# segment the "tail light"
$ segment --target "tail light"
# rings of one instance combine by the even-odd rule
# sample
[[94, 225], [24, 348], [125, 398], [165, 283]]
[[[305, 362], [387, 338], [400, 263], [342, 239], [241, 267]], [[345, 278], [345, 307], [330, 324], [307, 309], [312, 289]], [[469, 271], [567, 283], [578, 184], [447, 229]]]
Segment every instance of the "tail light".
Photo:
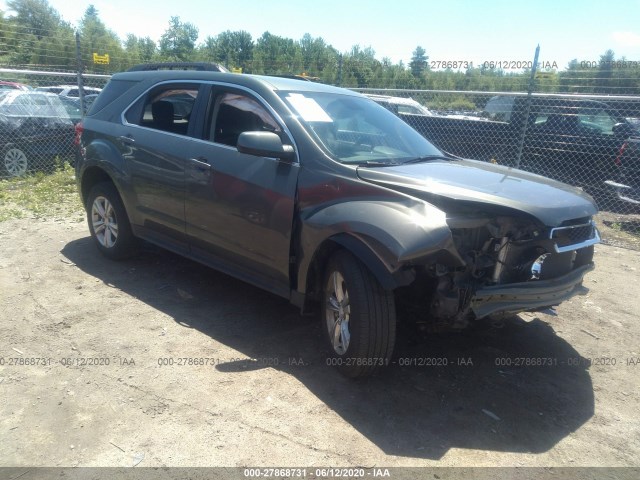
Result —
[[621, 160], [624, 154], [626, 149], [628, 146], [628, 142], [624, 142], [620, 149], [615, 161], [615, 163], [617, 166], [621, 166], [622, 165], [622, 161]]
[[74, 142], [73, 142], [75, 146], [79, 146], [81, 143], [81, 137], [84, 130], [84, 128], [82, 124], [82, 122], [78, 122], [75, 127], [75, 135]]

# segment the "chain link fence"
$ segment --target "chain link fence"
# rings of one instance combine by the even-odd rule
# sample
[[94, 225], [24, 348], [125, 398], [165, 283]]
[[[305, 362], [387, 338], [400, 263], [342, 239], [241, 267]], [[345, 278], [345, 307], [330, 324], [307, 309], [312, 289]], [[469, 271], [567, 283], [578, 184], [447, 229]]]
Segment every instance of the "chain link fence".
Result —
[[43, 72], [31, 70], [22, 70], [0, 69], [0, 178], [16, 177], [39, 171], [49, 172], [64, 162], [73, 163], [74, 151], [75, 125], [79, 122], [92, 101], [109, 79], [107, 75], [83, 75], [83, 94], [81, 98], [77, 73]]
[[[640, 238], [640, 127], [640, 96], [581, 95], [561, 94], [404, 90], [355, 89], [372, 98], [400, 117], [441, 149], [454, 155], [518, 168], [558, 180], [582, 188], [594, 198], [601, 212], [603, 226], [612, 228], [603, 235], [605, 239], [615, 237], [616, 230]], [[632, 241], [621, 244], [638, 248], [639, 244]]]
[[[353, 89], [369, 96], [403, 119], [438, 147], [454, 155], [518, 168], [555, 179], [582, 188], [594, 197], [607, 222], [615, 228], [603, 238], [614, 236], [614, 229], [626, 230], [640, 239], [640, 96], [568, 95], [557, 94], [419, 90]], [[0, 179], [42, 171], [50, 171], [63, 162], [73, 163], [75, 127], [94, 98], [110, 77], [106, 75], [82, 75], [83, 94], [81, 103], [78, 76], [74, 73], [0, 69]], [[640, 248], [640, 242], [630, 245]]]

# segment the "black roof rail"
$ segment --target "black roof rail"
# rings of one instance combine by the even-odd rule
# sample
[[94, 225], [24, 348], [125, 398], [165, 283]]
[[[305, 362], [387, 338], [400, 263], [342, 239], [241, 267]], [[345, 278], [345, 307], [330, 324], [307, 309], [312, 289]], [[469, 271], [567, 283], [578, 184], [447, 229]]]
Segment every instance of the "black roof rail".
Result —
[[291, 74], [274, 74], [270, 75], [267, 76], [270, 76], [282, 78], [288, 78], [314, 82], [320, 82], [320, 78], [318, 77], [311, 76], [307, 75]]
[[161, 62], [159, 63], [149, 63], [136, 65], [128, 69], [129, 72], [140, 71], [172, 70], [194, 70], [201, 71], [228, 72], [226, 68], [216, 63], [200, 62]]

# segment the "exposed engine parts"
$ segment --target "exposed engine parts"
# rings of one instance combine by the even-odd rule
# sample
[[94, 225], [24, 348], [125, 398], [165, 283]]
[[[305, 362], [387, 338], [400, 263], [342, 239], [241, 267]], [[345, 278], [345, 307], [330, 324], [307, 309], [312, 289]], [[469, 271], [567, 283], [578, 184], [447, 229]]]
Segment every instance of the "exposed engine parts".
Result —
[[[593, 255], [593, 244], [599, 240], [597, 231], [590, 219], [578, 219], [563, 223], [560, 227], [546, 227], [507, 217], [499, 217], [491, 220], [487, 219], [478, 220], [456, 219], [451, 222], [454, 242], [460, 256], [465, 262], [464, 266], [450, 266], [439, 263], [427, 267], [415, 282], [423, 287], [413, 289], [425, 292], [433, 292], [429, 303], [428, 318], [429, 329], [458, 329], [466, 327], [473, 320], [479, 317], [473, 308], [472, 299], [477, 292], [487, 288], [511, 287], [532, 282], [542, 282], [559, 278], [591, 263]], [[532, 310], [547, 308], [553, 305], [536, 306]]]

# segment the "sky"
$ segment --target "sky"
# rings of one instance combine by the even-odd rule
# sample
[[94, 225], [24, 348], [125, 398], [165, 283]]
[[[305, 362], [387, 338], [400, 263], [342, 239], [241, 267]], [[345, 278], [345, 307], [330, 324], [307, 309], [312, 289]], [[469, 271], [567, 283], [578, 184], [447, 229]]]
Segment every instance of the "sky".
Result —
[[[157, 42], [168, 27], [171, 16], [178, 16], [182, 22], [194, 24], [199, 30], [199, 43], [226, 30], [246, 30], [256, 40], [265, 32], [298, 40], [306, 33], [323, 39], [341, 52], [349, 52], [353, 45], [373, 48], [379, 61], [387, 56], [394, 64], [402, 60], [407, 65], [416, 46], [423, 46], [430, 61], [466, 61], [477, 66], [485, 62], [527, 62], [533, 59], [536, 46], [540, 45], [540, 62], [563, 70], [571, 59], [596, 61], [608, 49], [612, 49], [617, 56], [640, 62], [640, 0], [485, 0], [481, 1], [465, 0], [313, 0], [239, 0], [231, 1], [191, 0], [180, 1], [155, 0], [49, 0], [49, 4], [60, 13], [63, 18], [76, 27], [90, 3], [96, 7], [103, 22], [123, 40], [129, 32], [139, 37], [148, 37]], [[0, 9], [6, 11], [6, 1], [0, 0]]]

